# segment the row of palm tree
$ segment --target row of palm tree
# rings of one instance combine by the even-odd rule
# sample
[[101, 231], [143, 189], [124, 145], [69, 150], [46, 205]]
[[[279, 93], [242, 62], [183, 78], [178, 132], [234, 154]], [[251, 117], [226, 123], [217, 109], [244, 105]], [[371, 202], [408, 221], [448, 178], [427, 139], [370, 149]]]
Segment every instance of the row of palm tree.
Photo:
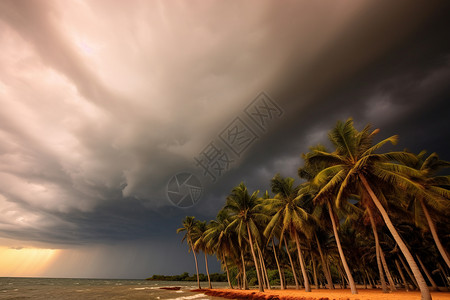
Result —
[[[207, 223], [187, 216], [178, 232], [185, 231], [184, 239], [194, 255], [198, 275], [196, 252], [203, 251], [207, 265], [207, 254], [215, 254], [226, 271], [230, 289], [234, 280], [240, 288], [248, 289], [247, 268], [255, 269], [260, 292], [271, 288], [267, 269], [274, 268], [278, 270], [281, 289], [286, 288], [285, 271], [291, 272], [297, 289], [303, 286], [306, 292], [311, 291], [311, 281], [319, 289], [319, 279], [326, 283], [327, 288], [334, 288], [333, 275], [340, 277], [343, 286], [349, 285], [352, 293], [357, 294], [355, 280], [374, 286], [378, 280], [384, 293], [396, 289], [396, 283], [402, 282], [407, 290], [412, 286], [420, 289], [422, 299], [431, 299], [429, 288], [422, 274], [425, 273], [433, 289], [438, 288], [432, 275], [440, 274], [445, 285], [450, 263], [448, 253], [438, 234], [438, 223], [448, 240], [448, 221], [450, 202], [450, 176], [441, 174], [450, 164], [442, 160], [434, 153], [428, 156], [423, 152], [416, 154], [404, 150], [380, 153], [380, 148], [389, 143], [396, 145], [398, 137], [392, 136], [375, 144], [373, 140], [379, 130], [372, 130], [369, 125], [358, 131], [354, 126], [352, 118], [344, 122], [338, 122], [328, 135], [334, 150], [329, 152], [323, 145], [312, 147], [308, 153], [302, 155], [304, 163], [298, 170], [298, 175], [304, 181], [296, 186], [294, 179], [276, 174], [271, 181], [272, 196], [266, 191], [261, 197], [258, 190], [250, 193], [243, 182], [232, 190], [216, 219]], [[437, 269], [430, 273], [418, 254], [425, 249], [433, 254], [426, 256], [428, 262], [433, 261]], [[434, 245], [430, 245], [429, 231]]]

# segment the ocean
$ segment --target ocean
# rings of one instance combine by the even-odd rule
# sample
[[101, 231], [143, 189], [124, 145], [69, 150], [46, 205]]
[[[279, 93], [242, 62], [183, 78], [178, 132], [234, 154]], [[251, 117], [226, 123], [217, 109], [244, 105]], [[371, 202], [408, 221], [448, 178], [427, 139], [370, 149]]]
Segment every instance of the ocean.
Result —
[[[141, 280], [96, 279], [48, 278], [32, 278], [4, 277], [0, 279], [0, 299], [40, 299], [44, 300], [53, 299], [122, 299], [147, 299], [170, 300], [219, 300], [220, 298], [207, 296], [199, 292], [191, 292], [188, 290], [197, 289], [196, 282], [153, 281]], [[224, 288], [228, 286], [226, 282], [213, 283], [213, 287], [220, 287]], [[181, 290], [169, 290], [159, 289], [162, 287], [181, 287]], [[207, 283], [202, 282], [202, 287], [207, 287]]]

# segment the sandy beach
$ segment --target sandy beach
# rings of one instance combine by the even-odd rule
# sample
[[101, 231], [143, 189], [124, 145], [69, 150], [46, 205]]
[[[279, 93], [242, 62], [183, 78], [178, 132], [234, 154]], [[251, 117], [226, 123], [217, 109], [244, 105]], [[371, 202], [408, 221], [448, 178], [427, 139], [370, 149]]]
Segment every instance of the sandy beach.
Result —
[[[303, 290], [287, 289], [289, 290], [267, 290], [263, 293], [258, 292], [258, 290], [242, 290], [218, 289], [206, 290], [200, 290], [207, 295], [232, 299], [259, 299], [300, 300], [379, 300], [383, 299], [396, 300], [409, 300], [420, 299], [420, 292], [416, 291], [412, 291], [408, 292], [404, 291], [400, 291], [385, 293], [378, 289], [360, 289], [356, 295], [352, 295], [349, 289], [337, 289], [333, 290], [319, 289], [313, 289], [312, 292], [308, 293]], [[433, 300], [450, 300], [450, 292], [432, 292], [432, 296]]]

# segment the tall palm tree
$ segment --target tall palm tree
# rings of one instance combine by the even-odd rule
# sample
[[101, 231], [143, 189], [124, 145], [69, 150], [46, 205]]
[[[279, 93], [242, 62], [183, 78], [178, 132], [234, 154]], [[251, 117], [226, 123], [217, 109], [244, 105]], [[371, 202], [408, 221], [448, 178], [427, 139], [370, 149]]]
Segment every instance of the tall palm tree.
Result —
[[[276, 229], [278, 230], [273, 230], [271, 235], [270, 236], [266, 236], [267, 240], [267, 244], [272, 244], [272, 249], [277, 267], [279, 275], [280, 281], [280, 285], [282, 290], [286, 289], [283, 277], [283, 273], [278, 257], [275, 245], [275, 236], [279, 236], [279, 232], [281, 228]], [[264, 208], [269, 198], [270, 199], [271, 199], [268, 191], [267, 190], [262, 198]], [[267, 215], [267, 220], [270, 220], [274, 213], [273, 211], [266, 209], [262, 211]], [[281, 249], [281, 242], [279, 242], [279, 246]], [[263, 227], [267, 227], [267, 224], [263, 224], [266, 225]], [[264, 236], [264, 231], [263, 234]]]
[[294, 186], [294, 178], [283, 178], [277, 173], [271, 181], [272, 191], [275, 195], [274, 199], [266, 200], [266, 206], [269, 210], [273, 210], [275, 213], [266, 228], [264, 233], [266, 236], [270, 236], [272, 232], [277, 226], [281, 226], [280, 240], [284, 238], [285, 231], [289, 233], [292, 240], [294, 240], [296, 244], [299, 262], [301, 267], [306, 292], [311, 292], [308, 276], [307, 276], [305, 263], [301, 248], [299, 236], [299, 232], [306, 232], [307, 228], [308, 213], [301, 207], [302, 198], [298, 194], [298, 188]]
[[325, 256], [323, 251], [322, 248], [322, 244], [320, 241], [319, 236], [323, 236], [325, 234], [322, 230], [321, 232], [318, 226], [314, 232], [314, 236], [318, 251], [320, 256], [322, 267], [323, 272], [325, 276], [327, 283], [327, 288], [330, 289], [334, 289], [331, 274], [328, 267], [328, 261], [325, 260]]
[[[374, 237], [375, 244], [376, 250], [376, 257], [377, 265], [379, 273], [380, 281], [383, 293], [388, 293], [386, 283], [384, 276], [381, 258], [379, 238], [377, 230], [376, 222], [374, 217], [374, 213], [372, 211], [371, 202], [369, 202], [366, 206], [366, 211], [369, 217], [370, 222]], [[363, 197], [363, 202], [366, 202], [365, 197]]]
[[191, 216], [186, 216], [184, 220], [182, 222], [182, 227], [178, 229], [177, 230], [177, 234], [181, 232], [185, 232], [182, 241], [186, 240], [187, 243], [190, 251], [193, 253], [195, 262], [196, 270], [197, 277], [198, 289], [201, 289], [199, 277], [198, 264], [196, 253], [194, 249], [194, 243], [193, 239], [197, 233], [196, 231], [197, 229], [197, 220], [195, 220], [195, 217]]
[[320, 192], [323, 192], [323, 187], [317, 191], [317, 187], [321, 187], [322, 183], [317, 181], [317, 177], [322, 174], [324, 170], [328, 170], [328, 161], [317, 159], [318, 153], [328, 153], [324, 147], [319, 145], [319, 146], [311, 148], [311, 153], [303, 154], [302, 156], [305, 162], [305, 166], [299, 168], [298, 173], [301, 178], [312, 180], [305, 186], [305, 190], [314, 195], [314, 201], [318, 209], [316, 212], [322, 213], [323, 211], [328, 212], [339, 255], [341, 261], [348, 279], [352, 294], [357, 294], [356, 286], [341, 245], [340, 238], [338, 232], [338, 219], [335, 212], [336, 206], [336, 198], [332, 193], [328, 193], [326, 197], [318, 197]]
[[243, 235], [240, 234], [246, 232], [257, 275], [258, 283], [260, 292], [264, 292], [262, 277], [259, 269], [254, 247], [254, 237], [258, 239], [259, 233], [256, 223], [257, 223], [258, 219], [264, 218], [264, 214], [261, 213], [259, 205], [260, 203], [258, 196], [259, 191], [255, 191], [250, 195], [245, 185], [242, 181], [241, 184], [233, 189], [231, 193], [227, 198], [226, 204], [224, 208], [229, 214], [230, 222], [229, 227], [236, 229], [239, 235], [239, 240], [242, 242]]
[[[438, 250], [438, 251], [450, 269], [450, 259], [438, 236], [435, 224], [430, 213], [430, 208], [441, 212], [442, 217], [447, 220], [449, 216], [450, 206], [450, 192], [448, 188], [450, 185], [450, 176], [440, 176], [436, 175], [441, 169], [450, 167], [450, 162], [440, 160], [437, 154], [433, 153], [426, 158], [424, 150], [417, 155], [415, 155], [416, 160], [403, 161], [404, 164], [417, 170], [421, 173], [422, 176], [413, 178], [414, 181], [417, 181], [426, 192], [426, 197], [422, 196], [416, 196], [410, 197], [411, 201], [410, 205], [413, 209], [418, 210], [414, 215], [419, 218], [424, 216], [426, 221], [426, 225], [431, 233]], [[419, 220], [416, 220], [416, 224], [420, 225], [424, 223]], [[435, 218], [439, 216], [434, 213]]]
[[399, 137], [393, 136], [382, 141], [372, 146], [373, 137], [379, 130], [371, 131], [370, 126], [366, 126], [360, 133], [354, 128], [352, 118], [345, 122], [338, 122], [336, 126], [329, 134], [329, 138], [336, 148], [333, 153], [318, 151], [308, 159], [325, 161], [330, 165], [315, 176], [314, 183], [322, 187], [316, 196], [317, 199], [328, 198], [330, 194], [336, 194], [336, 203], [338, 207], [345, 197], [361, 188], [367, 192], [370, 198], [380, 213], [385, 223], [406, 259], [420, 287], [422, 299], [429, 300], [431, 296], [425, 281], [412, 255], [394, 226], [384, 206], [382, 202], [384, 198], [381, 187], [387, 185], [410, 190], [424, 196], [423, 190], [415, 183], [409, 179], [411, 175], [421, 175], [397, 163], [391, 162], [411, 156], [404, 152], [392, 152], [384, 154], [375, 154], [374, 152], [389, 142], [395, 145]]
[[206, 230], [203, 238], [205, 242], [207, 247], [214, 250], [217, 256], [222, 262], [225, 268], [227, 274], [227, 278], [230, 288], [233, 289], [232, 283], [231, 282], [229, 269], [228, 267], [227, 256], [237, 256], [231, 242], [230, 232], [227, 232], [226, 229], [229, 224], [226, 213], [224, 211], [220, 211], [216, 218], [216, 220], [212, 220], [209, 225], [209, 228]]
[[212, 253], [211, 249], [208, 245], [205, 238], [205, 234], [207, 230], [207, 223], [204, 221], [198, 221], [196, 224], [196, 232], [198, 236], [198, 237], [194, 244], [194, 249], [198, 251], [203, 251], [204, 253], [205, 259], [205, 263], [209, 289], [212, 289], [211, 281], [209, 272], [207, 255]]

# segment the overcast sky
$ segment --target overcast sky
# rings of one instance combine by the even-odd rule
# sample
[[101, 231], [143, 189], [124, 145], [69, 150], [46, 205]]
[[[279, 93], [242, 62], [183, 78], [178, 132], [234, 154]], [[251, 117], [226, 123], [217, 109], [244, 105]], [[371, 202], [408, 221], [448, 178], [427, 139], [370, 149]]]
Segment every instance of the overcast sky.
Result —
[[[194, 273], [193, 259], [175, 232], [186, 214], [206, 220], [213, 219], [233, 186], [243, 181], [252, 189], [268, 190], [270, 178], [276, 173], [295, 178], [301, 154], [317, 143], [327, 143], [327, 133], [337, 121], [353, 117], [358, 129], [369, 123], [380, 130], [379, 139], [399, 133], [400, 141], [396, 149], [429, 150], [450, 161], [450, 70], [450, 7], [447, 1], [285, 1], [281, 4], [274, 1], [38, 1], [2, 0], [0, 4], [0, 251], [0, 276], [36, 276], [144, 278], [152, 274]], [[182, 172], [193, 174], [203, 191], [191, 208], [179, 208], [170, 201], [167, 191], [171, 177]], [[210, 165], [214, 178], [198, 164], [205, 161], [213, 146], [222, 151], [222, 172]], [[225, 145], [233, 130], [243, 130], [247, 135], [238, 137], [239, 149]], [[264, 102], [272, 113], [262, 126], [255, 112], [264, 113]], [[262, 91], [270, 98], [257, 97]], [[213, 271], [219, 271], [218, 263], [213, 264]]]

